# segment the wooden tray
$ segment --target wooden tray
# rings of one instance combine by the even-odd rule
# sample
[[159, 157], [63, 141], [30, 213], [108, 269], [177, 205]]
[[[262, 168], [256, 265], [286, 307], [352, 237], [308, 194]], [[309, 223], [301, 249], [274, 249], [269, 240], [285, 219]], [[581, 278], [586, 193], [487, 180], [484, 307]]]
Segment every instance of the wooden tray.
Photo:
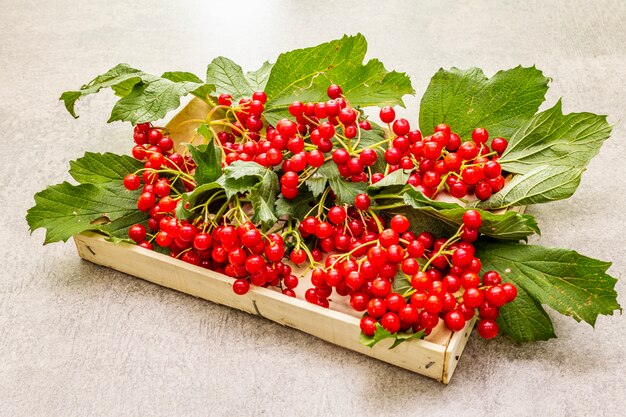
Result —
[[449, 382], [473, 328], [475, 320], [469, 321], [463, 331], [452, 333], [441, 322], [425, 340], [409, 340], [390, 350], [391, 340], [383, 340], [372, 348], [360, 344], [359, 314], [350, 308], [345, 297], [331, 297], [330, 310], [307, 303], [302, 296], [307, 288], [303, 279], [297, 289], [298, 298], [291, 298], [271, 289], [253, 286], [247, 294], [242, 296], [236, 295], [232, 290], [233, 278], [130, 244], [109, 242], [101, 235], [89, 231], [73, 237], [81, 258], [190, 295], [247, 312], [302, 331], [332, 343], [437, 380], [445, 384]]

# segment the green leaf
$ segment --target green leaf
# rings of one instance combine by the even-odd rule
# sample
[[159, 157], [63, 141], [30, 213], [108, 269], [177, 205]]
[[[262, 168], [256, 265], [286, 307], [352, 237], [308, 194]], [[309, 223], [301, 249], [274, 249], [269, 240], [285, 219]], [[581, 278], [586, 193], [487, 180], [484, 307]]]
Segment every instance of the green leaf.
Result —
[[[479, 230], [480, 233], [496, 239], [518, 241], [540, 232], [537, 223], [533, 216], [510, 211], [500, 214], [479, 209], [483, 222]], [[454, 233], [462, 224], [462, 217], [467, 209], [456, 203], [450, 203], [432, 200], [425, 196], [411, 186], [407, 186], [401, 193], [406, 204], [427, 216], [442, 223], [441, 228], [447, 234]]]
[[168, 72], [159, 77], [152, 75], [131, 67], [126, 64], [120, 64], [105, 73], [96, 77], [88, 84], [83, 86], [77, 91], [69, 91], [62, 94], [60, 100], [64, 101], [65, 107], [74, 118], [78, 117], [75, 112], [75, 104], [77, 100], [85, 96], [99, 92], [103, 88], [112, 88], [120, 98], [113, 109], [109, 122], [119, 120], [135, 123], [156, 120], [164, 117], [167, 112], [180, 106], [180, 97], [191, 92], [204, 99], [211, 87], [207, 86], [197, 77], [190, 73], [184, 72]]
[[322, 194], [325, 190], [327, 186], [328, 180], [331, 178], [339, 178], [339, 172], [337, 166], [333, 161], [329, 160], [324, 163], [321, 167], [317, 169], [315, 173], [304, 182], [312, 193], [315, 198]]
[[119, 187], [123, 185], [123, 178], [127, 175], [135, 172], [143, 167], [143, 163], [129, 156], [110, 153], [101, 154], [97, 153], [86, 152], [84, 156], [74, 161], [70, 161], [70, 168], [69, 173], [75, 180], [82, 184], [88, 183], [93, 184], [113, 185]]
[[507, 335], [517, 342], [523, 342], [545, 340], [556, 337], [552, 323], [548, 315], [542, 306], [535, 300], [522, 288], [518, 287], [518, 294], [515, 300], [500, 308], [500, 314], [497, 320], [501, 333]]
[[217, 57], [207, 66], [206, 83], [215, 86], [216, 93], [226, 93], [232, 95], [233, 101], [237, 101], [243, 97], [251, 97], [253, 90], [243, 72], [242, 68], [231, 60], [224, 57]]
[[488, 210], [493, 210], [507, 207], [520, 206], [550, 202], [567, 198], [574, 194], [580, 182], [582, 173], [585, 171], [585, 167], [550, 166], [540, 166], [525, 174], [514, 176], [512, 180], [500, 191], [485, 201], [472, 203], [476, 207]]
[[281, 194], [275, 202], [276, 212], [276, 216], [279, 217], [289, 216], [294, 219], [298, 220], [302, 220], [311, 209], [316, 201], [312, 193], [300, 190], [299, 194], [295, 199], [291, 200], [285, 199]]
[[366, 190], [369, 195], [373, 195], [382, 193], [387, 194], [396, 194], [405, 189], [410, 174], [406, 170], [399, 169], [382, 178], [381, 180], [368, 186]]
[[128, 226], [129, 219], [136, 223], [147, 219], [149, 215], [141, 212], [142, 216], [137, 214], [137, 202], [139, 190], [130, 192], [122, 187], [108, 187], [104, 185], [85, 184], [75, 185], [65, 182], [47, 188], [35, 195], [35, 206], [28, 210], [26, 218], [31, 231], [41, 228], [46, 228], [45, 243], [60, 241], [65, 241], [75, 234], [90, 230], [95, 230], [107, 233], [118, 232]]
[[400, 332], [393, 334], [388, 331], [381, 326], [379, 322], [376, 325], [376, 331], [373, 337], [369, 337], [362, 333], [360, 335], [360, 343], [371, 348], [381, 341], [388, 338], [394, 339], [394, 343], [390, 347], [389, 349], [393, 349], [403, 342], [412, 339], [422, 339], [425, 334], [423, 330], [415, 333], [410, 333]]
[[462, 70], [455, 68], [448, 70], [440, 69], [432, 79], [421, 101], [419, 120], [420, 129], [425, 133], [432, 132], [439, 123], [446, 123], [463, 138], [468, 139], [473, 129], [479, 127], [487, 128], [491, 137], [501, 136], [508, 138], [521, 126], [536, 113], [544, 98], [549, 80], [542, 72], [534, 67], [526, 68], [519, 66], [518, 67], [496, 73], [492, 78], [487, 78], [481, 69], [473, 68]]
[[259, 69], [246, 73], [245, 77], [253, 91], [264, 91], [268, 81], [273, 65], [266, 60]]
[[115, 240], [128, 240], [127, 232], [131, 225], [144, 222], [149, 218], [148, 214], [137, 210], [137, 200], [141, 190], [127, 191], [123, 184], [123, 177], [143, 167], [142, 163], [128, 156], [118, 155], [110, 153], [101, 154], [87, 152], [84, 156], [70, 163], [70, 173], [81, 185], [73, 185], [67, 182], [49, 187], [35, 195], [36, 205], [28, 210], [27, 219], [31, 231], [41, 228], [47, 228], [45, 243], [65, 241], [75, 234], [88, 230], [100, 231]]
[[180, 105], [180, 98], [201, 87], [202, 84], [187, 82], [173, 82], [164, 78], [154, 78], [149, 81], [136, 84], [128, 95], [120, 99], [114, 106], [108, 122], [119, 121], [129, 121], [134, 124], [142, 122], [154, 121], [162, 118], [171, 110], [178, 108]]
[[[186, 144], [191, 154], [196, 165], [194, 176], [195, 183], [199, 185], [216, 181], [222, 175], [221, 156], [221, 150], [217, 149], [213, 140], [208, 143], [197, 146]], [[221, 157], [217, 157], [219, 153]]]
[[[217, 182], [212, 182], [208, 183], [205, 183], [196, 187], [193, 191], [182, 194], [182, 204], [178, 204], [176, 208], [176, 217], [182, 220], [186, 220], [193, 216], [195, 212], [195, 208], [201, 204], [206, 203], [210, 197], [223, 190], [222, 186]], [[225, 203], [225, 195], [224, 198], [217, 200], [221, 203]]]
[[78, 99], [86, 95], [93, 94], [99, 92], [102, 88], [106, 88], [120, 86], [116, 92], [123, 94], [124, 91], [130, 92], [133, 86], [142, 80], [143, 73], [139, 70], [132, 68], [126, 64], [119, 64], [103, 74], [96, 77], [89, 83], [81, 87], [79, 91], [67, 91], [61, 95], [60, 100], [64, 101], [66, 109], [74, 118], [78, 117], [75, 112], [75, 104]]
[[334, 177], [329, 179], [329, 185], [335, 195], [337, 199], [337, 204], [354, 204], [355, 197], [359, 194], [366, 192], [367, 183], [363, 182], [350, 182], [340, 177]]
[[325, 100], [327, 87], [333, 83], [342, 86], [344, 94], [353, 106], [390, 105], [403, 105], [402, 99], [404, 95], [414, 93], [407, 75], [398, 73], [388, 73], [378, 60], [370, 60], [364, 66], [363, 62], [367, 49], [367, 43], [362, 34], [349, 36], [313, 47], [291, 51], [280, 55], [272, 69], [265, 89], [268, 99], [264, 116], [269, 123], [275, 125], [278, 120], [289, 116], [287, 109], [290, 103], [296, 100], [304, 102]]
[[249, 195], [250, 200], [254, 210], [254, 214], [251, 220], [256, 223], [260, 223], [265, 231], [271, 228], [278, 220], [275, 214], [275, 203], [277, 195], [280, 191], [280, 187], [277, 174], [272, 169], [265, 169], [262, 178], [258, 184]]
[[589, 113], [575, 113], [563, 115], [560, 99], [555, 106], [543, 112], [537, 114], [512, 135], [507, 148], [499, 161], [505, 171], [516, 173], [526, 173], [539, 166], [543, 165], [573, 167], [585, 167], [588, 163], [599, 151], [602, 144], [609, 136], [611, 132], [611, 126], [606, 122], [606, 117]]
[[[477, 256], [481, 259], [484, 270], [497, 270], [505, 281], [510, 281], [529, 295], [538, 304], [544, 304], [565, 315], [573, 317], [577, 321], [583, 320], [593, 326], [599, 314], [612, 315], [615, 310], [622, 310], [616, 300], [617, 294], [614, 288], [617, 281], [606, 273], [611, 263], [586, 257], [571, 250], [502, 242], [482, 242], [477, 244]], [[507, 319], [513, 333], [522, 331], [516, 328], [517, 312], [510, 308]], [[524, 339], [523, 335], [517, 339]], [[526, 339], [531, 340], [527, 334]]]

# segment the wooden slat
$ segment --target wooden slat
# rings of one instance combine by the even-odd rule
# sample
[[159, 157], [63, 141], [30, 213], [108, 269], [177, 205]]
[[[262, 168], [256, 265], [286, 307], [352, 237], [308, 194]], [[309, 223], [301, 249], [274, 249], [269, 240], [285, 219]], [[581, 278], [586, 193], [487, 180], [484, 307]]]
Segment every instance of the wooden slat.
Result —
[[467, 324], [465, 331], [452, 334], [446, 330], [440, 330], [433, 337], [434, 341], [422, 340], [410, 340], [391, 350], [387, 349], [393, 341], [386, 340], [371, 348], [359, 344], [359, 318], [342, 312], [318, 307], [299, 299], [288, 297], [270, 289], [254, 287], [244, 296], [237, 296], [232, 291], [233, 279], [221, 274], [179, 261], [164, 255], [128, 244], [107, 242], [103, 236], [89, 232], [74, 236], [79, 255], [84, 259], [143, 279], [168, 288], [267, 318], [276, 322], [305, 332], [337, 345], [438, 380], [444, 383], [449, 382], [457, 362], [450, 359], [460, 356], [474, 322]]

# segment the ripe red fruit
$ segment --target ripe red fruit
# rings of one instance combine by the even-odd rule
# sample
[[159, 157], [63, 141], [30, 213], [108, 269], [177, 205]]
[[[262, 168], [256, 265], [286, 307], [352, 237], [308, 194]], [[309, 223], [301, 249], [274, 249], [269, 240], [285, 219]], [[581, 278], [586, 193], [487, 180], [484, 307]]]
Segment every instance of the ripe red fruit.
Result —
[[467, 288], [463, 294], [463, 302], [467, 307], [474, 308], [478, 307], [483, 302], [484, 298], [483, 292], [476, 288]]
[[306, 254], [304, 250], [300, 249], [295, 249], [291, 252], [290, 256], [290, 260], [297, 265], [299, 265], [306, 261]]
[[336, 224], [340, 224], [344, 222], [346, 220], [347, 216], [346, 212], [344, 208], [339, 206], [335, 206], [330, 209], [328, 214], [328, 218], [330, 222]]
[[334, 151], [332, 155], [332, 159], [338, 166], [341, 165], [345, 165], [349, 162], [350, 158], [350, 154], [344, 149], [343, 148], [339, 148]]
[[399, 317], [396, 313], [388, 312], [381, 318], [380, 322], [383, 327], [391, 333], [396, 333], [400, 330], [401, 326], [401, 322]]
[[137, 224], [130, 227], [128, 234], [131, 239], [137, 243], [140, 243], [144, 241], [146, 236], [146, 230], [144, 226], [139, 224]]
[[452, 310], [447, 313], [444, 317], [444, 323], [450, 330], [454, 331], [458, 331], [462, 330], [465, 326], [465, 318], [462, 313], [456, 310]]
[[503, 153], [506, 149], [508, 145], [508, 141], [504, 139], [499, 137], [497, 137], [492, 140], [491, 145], [492, 150], [496, 152], [500, 155], [504, 154]]
[[232, 289], [233, 287], [233, 292], [238, 295], [242, 295], [246, 294], [249, 290], [250, 288], [250, 284], [247, 280], [243, 279], [237, 279], [233, 284]]
[[335, 99], [340, 97], [342, 93], [342, 90], [340, 86], [333, 84], [328, 87], [327, 92], [328, 97], [332, 99]]
[[304, 104], [298, 101], [294, 101], [296, 102], [291, 103], [288, 108], [289, 112], [292, 116], [297, 117], [302, 115], [304, 111]]
[[485, 164], [483, 168], [483, 172], [486, 178], [490, 179], [498, 177], [501, 173], [502, 169], [500, 165], [497, 161], [490, 161], [486, 163]]
[[409, 229], [410, 225], [408, 218], [402, 215], [395, 215], [390, 222], [391, 229], [398, 233], [403, 233], [407, 231]]
[[232, 96], [229, 94], [223, 93], [225, 94], [221, 94], [218, 98], [218, 104], [222, 106], [230, 106], [232, 103]]
[[370, 337], [374, 336], [376, 329], [377, 320], [374, 318], [370, 316], [366, 316], [361, 319], [360, 324], [361, 331], [367, 336]]
[[417, 308], [414, 305], [410, 304], [401, 308], [399, 312], [399, 316], [402, 322], [411, 325], [417, 322], [419, 315]]
[[341, 122], [345, 125], [350, 125], [355, 122], [358, 116], [358, 113], [352, 108], [347, 107], [343, 109], [339, 113], [338, 117]]
[[313, 150], [308, 153], [307, 158], [307, 163], [311, 166], [315, 168], [318, 168], [324, 164], [324, 160], [325, 158], [323, 153], [318, 150]]
[[487, 271], [483, 276], [483, 285], [491, 286], [494, 285], [499, 285], [501, 282], [501, 277], [499, 273], [495, 271], [491, 270], [492, 271]]
[[462, 159], [467, 161], [475, 159], [478, 155], [480, 151], [477, 145], [473, 142], [464, 142], [458, 147], [457, 153]]
[[410, 126], [409, 122], [405, 119], [401, 118], [396, 120], [393, 124], [392, 129], [395, 134], [399, 136], [407, 135], [410, 130]]
[[359, 156], [359, 158], [361, 162], [364, 166], [371, 166], [375, 164], [377, 160], [378, 156], [374, 150], [372, 149], [364, 149]]
[[281, 178], [279, 183], [287, 188], [295, 188], [298, 186], [299, 178], [298, 174], [294, 172], [286, 172]]
[[506, 295], [506, 300], [507, 302], [511, 302], [516, 298], [517, 294], [517, 291], [516, 286], [510, 283], [506, 283], [501, 286], [503, 290]]
[[479, 229], [482, 224], [482, 218], [479, 211], [473, 210], [468, 210], [462, 215], [462, 220], [465, 226], [472, 229]]
[[472, 133], [472, 140], [477, 143], [480, 144], [485, 144], [487, 141], [489, 136], [487, 130], [483, 128], [476, 128]]
[[397, 232], [395, 230], [391, 229], [385, 229], [380, 233], [379, 238], [379, 242], [382, 247], [387, 248], [392, 245], [398, 244], [399, 240], [399, 236]]
[[480, 336], [485, 339], [491, 339], [498, 335], [499, 329], [497, 323], [493, 320], [480, 320], [477, 327], [477, 330]]
[[366, 194], [359, 194], [355, 197], [355, 200], [354, 204], [356, 208], [360, 210], [364, 210], [364, 211], [369, 209], [371, 202], [370, 197]]
[[395, 114], [395, 110], [393, 108], [389, 106], [384, 106], [386, 107], [381, 108], [379, 115], [380, 118], [383, 123], [392, 123], [396, 116]]
[[367, 311], [369, 315], [373, 317], [378, 318], [382, 317], [386, 312], [386, 304], [381, 298], [375, 298], [370, 300], [367, 307]]
[[385, 279], [379, 277], [373, 280], [372, 285], [371, 291], [373, 295], [380, 298], [384, 298], [389, 295], [392, 289], [391, 282]]
[[484, 180], [482, 180], [475, 186], [474, 191], [474, 193], [477, 198], [482, 201], [484, 201], [490, 198], [493, 193], [492, 188], [488, 182]]
[[247, 248], [251, 248], [256, 246], [263, 241], [262, 235], [260, 231], [256, 229], [252, 229], [247, 231], [240, 237], [242, 245]]
[[149, 211], [155, 204], [156, 202], [156, 198], [154, 194], [150, 192], [145, 192], [140, 195], [137, 204], [138, 209], [145, 212]]
[[123, 181], [124, 183], [125, 188], [132, 191], [132, 190], [136, 190], [140, 187], [141, 183], [141, 181], [138, 175], [133, 174], [129, 174], [125, 176]]
[[267, 96], [265, 92], [263, 91], [258, 91], [253, 93], [252, 98], [253, 102], [255, 100], [259, 101], [264, 104], [267, 100]]

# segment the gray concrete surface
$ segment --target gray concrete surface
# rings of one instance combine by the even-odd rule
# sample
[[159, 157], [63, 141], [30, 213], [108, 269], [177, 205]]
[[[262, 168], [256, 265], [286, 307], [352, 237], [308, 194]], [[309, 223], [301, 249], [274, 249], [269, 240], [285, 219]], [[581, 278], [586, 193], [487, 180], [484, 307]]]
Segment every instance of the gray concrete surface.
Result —
[[[472, 337], [451, 384], [447, 386], [339, 348], [302, 333], [239, 312], [167, 290], [79, 260], [71, 243], [42, 247], [42, 231], [29, 238], [24, 216], [34, 193], [46, 185], [67, 179], [68, 162], [86, 151], [130, 151], [130, 129], [124, 124], [105, 124], [113, 98], [109, 94], [79, 103], [80, 120], [72, 121], [57, 98], [62, 91], [75, 88], [118, 62], [127, 62], [151, 72], [186, 69], [202, 76], [207, 61], [223, 54], [251, 69], [284, 50], [315, 44], [348, 33], [363, 32], [369, 40], [370, 56], [382, 59], [388, 67], [410, 73], [419, 96], [438, 67], [481, 65], [488, 73], [511, 66], [536, 64], [554, 79], [547, 102], [563, 97], [565, 110], [605, 113], [616, 126], [612, 137], [590, 165], [574, 198], [530, 209], [542, 226], [541, 244], [574, 248], [585, 254], [615, 262], [610, 272], [619, 277], [626, 271], [625, 152], [626, 6], [623, 1], [568, 1], [366, 2], [296, 1], [234, 2], [64, 1], [41, 2], [0, 0], [0, 143], [0, 193], [3, 211], [0, 230], [4, 261], [0, 271], [0, 416], [138, 416], [253, 415], [362, 416], [405, 415], [626, 416], [626, 324], [623, 316], [599, 318], [596, 329], [552, 313], [559, 339], [520, 346], [504, 339], [488, 342]], [[404, 115], [416, 120], [418, 98], [410, 98]], [[618, 282], [620, 304], [626, 305], [626, 284]]]

